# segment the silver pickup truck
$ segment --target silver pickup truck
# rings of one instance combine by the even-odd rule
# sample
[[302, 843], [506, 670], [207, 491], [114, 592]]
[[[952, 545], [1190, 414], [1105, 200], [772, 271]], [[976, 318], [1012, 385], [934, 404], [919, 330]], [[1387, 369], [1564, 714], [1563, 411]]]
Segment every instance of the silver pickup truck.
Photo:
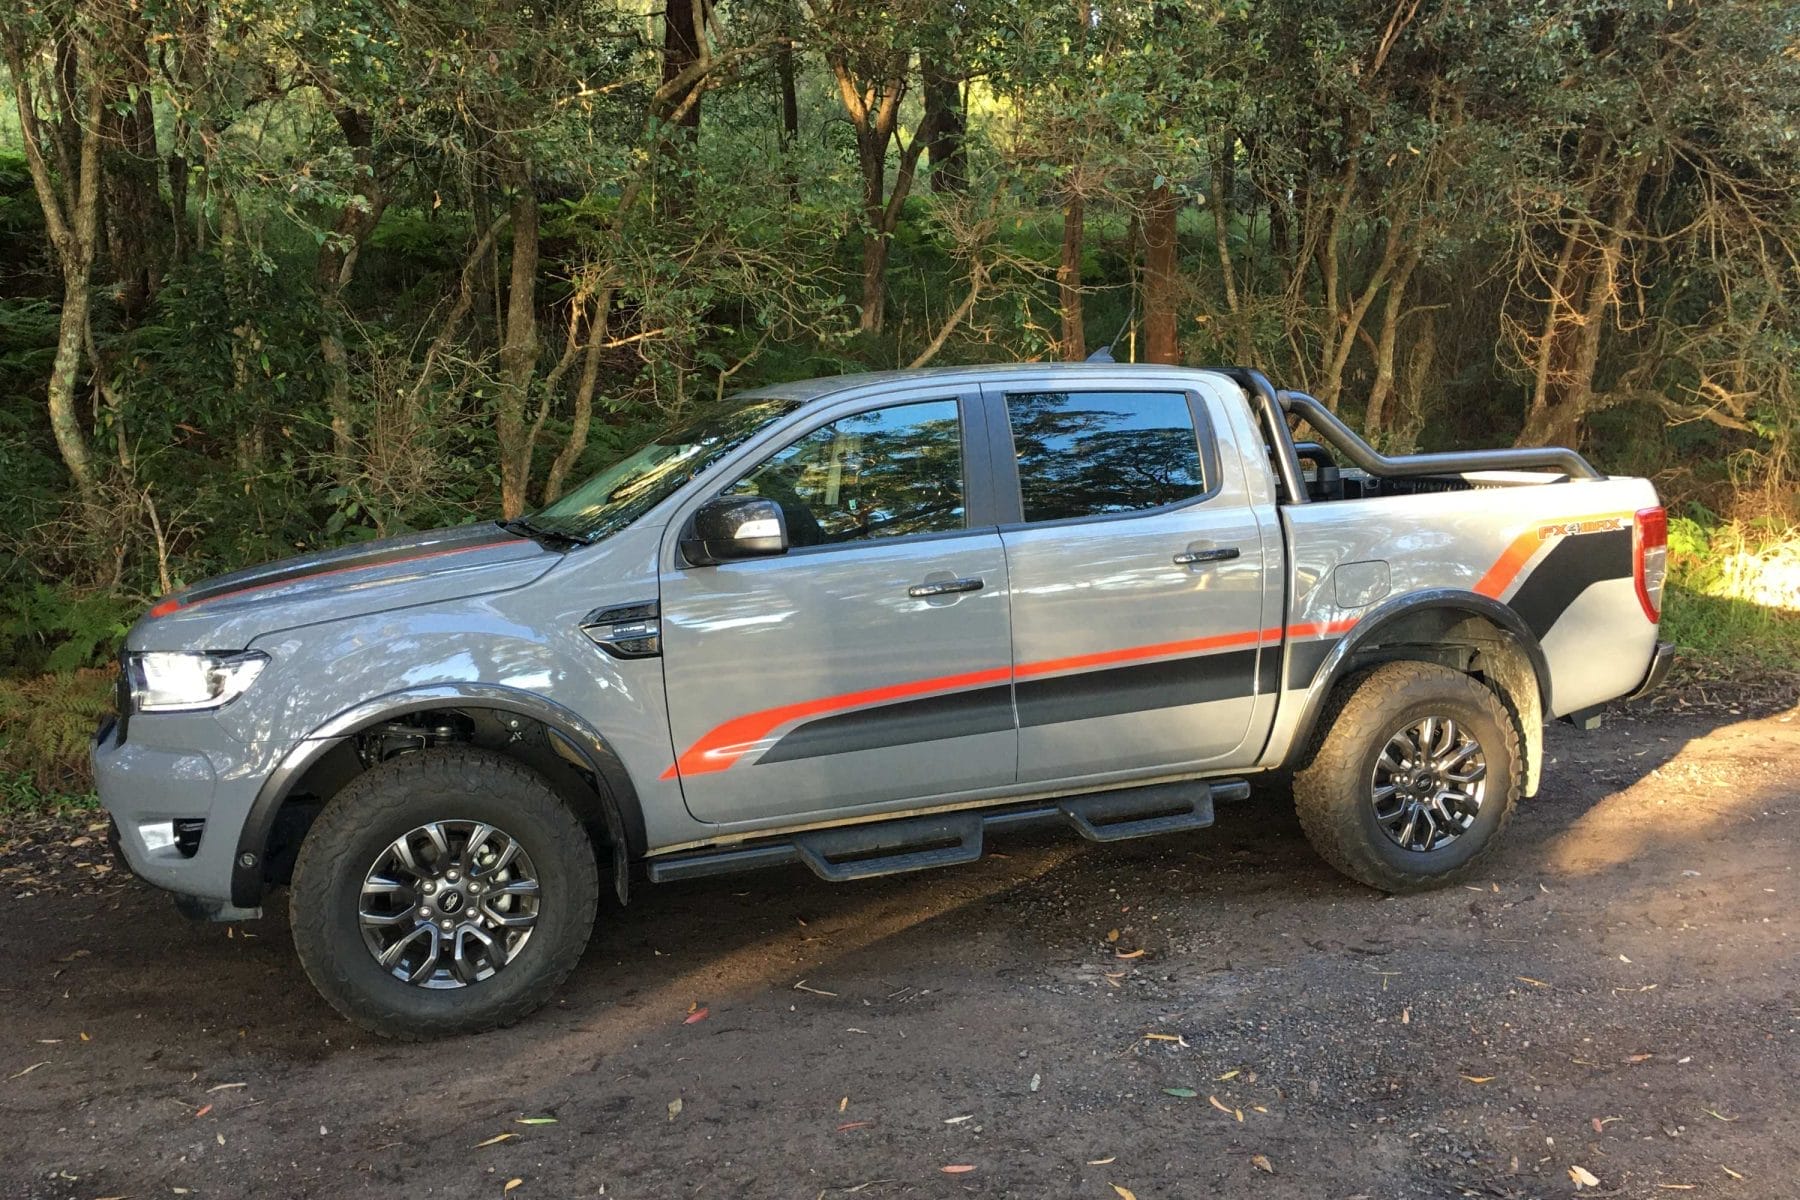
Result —
[[[793, 862], [843, 880], [976, 860], [990, 833], [1052, 821], [1099, 841], [1200, 829], [1257, 774], [1291, 771], [1300, 818], [1317, 851], [1349, 877], [1389, 892], [1431, 887], [1466, 875], [1493, 846], [1517, 799], [1537, 790], [1545, 719], [1593, 720], [1602, 703], [1655, 686], [1670, 658], [1657, 636], [1665, 554], [1665, 516], [1648, 481], [1604, 477], [1568, 449], [1381, 457], [1310, 396], [1277, 391], [1255, 370], [1039, 364], [830, 378], [746, 393], [660, 435], [532, 517], [386, 539], [230, 574], [177, 592], [152, 608], [127, 637], [117, 715], [97, 733], [92, 767], [126, 860], [195, 917], [254, 917], [269, 887], [289, 884], [292, 933], [305, 971], [335, 1008], [372, 1031], [408, 1039], [490, 1028], [530, 1013], [576, 965], [595, 923], [603, 866], [621, 903], [634, 875], [658, 882]], [[1293, 441], [1302, 420], [1321, 441]]]

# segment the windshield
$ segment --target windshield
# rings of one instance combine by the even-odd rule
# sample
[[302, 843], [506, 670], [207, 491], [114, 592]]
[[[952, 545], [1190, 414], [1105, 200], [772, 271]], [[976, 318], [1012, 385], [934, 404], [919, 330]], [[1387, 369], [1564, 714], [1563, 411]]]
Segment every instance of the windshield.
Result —
[[799, 407], [796, 401], [785, 399], [762, 399], [717, 405], [659, 434], [622, 459], [528, 519], [535, 530], [585, 541], [601, 539], [631, 523], [770, 423]]

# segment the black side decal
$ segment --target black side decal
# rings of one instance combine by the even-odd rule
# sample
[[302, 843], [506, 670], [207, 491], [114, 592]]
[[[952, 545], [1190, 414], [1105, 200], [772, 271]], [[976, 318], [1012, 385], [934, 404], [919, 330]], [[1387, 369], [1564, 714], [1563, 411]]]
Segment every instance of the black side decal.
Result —
[[1016, 685], [1020, 725], [1030, 727], [1249, 696], [1253, 693], [1257, 651], [1252, 649], [1098, 670], [1051, 678], [1019, 680]]
[[1280, 689], [1281, 648], [1277, 645], [1265, 647], [1258, 657], [1257, 664], [1257, 695], [1271, 695]]
[[1289, 644], [1286, 686], [1290, 689], [1301, 689], [1310, 687], [1320, 667], [1342, 639], [1336, 638], [1327, 638], [1318, 640], [1294, 642]]
[[1003, 684], [918, 699], [903, 701], [816, 719], [793, 728], [759, 757], [758, 764], [771, 763], [1010, 730], [1014, 726], [1009, 686]]
[[1508, 603], [1540, 641], [1574, 601], [1593, 583], [1633, 576], [1631, 528], [1567, 536], [1542, 559]]

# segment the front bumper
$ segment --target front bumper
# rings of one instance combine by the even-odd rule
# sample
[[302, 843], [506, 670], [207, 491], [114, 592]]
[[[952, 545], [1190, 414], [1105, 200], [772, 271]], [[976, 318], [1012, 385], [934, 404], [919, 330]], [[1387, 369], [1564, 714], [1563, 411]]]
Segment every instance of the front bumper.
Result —
[[256, 915], [256, 910], [233, 907], [231, 883], [237, 836], [260, 784], [260, 777], [243, 771], [242, 755], [227, 740], [214, 747], [192, 749], [152, 744], [138, 736], [145, 723], [139, 718], [131, 722], [132, 739], [127, 741], [120, 723], [109, 718], [96, 732], [90, 752], [96, 792], [112, 820], [117, 850], [135, 876], [176, 894], [178, 906], [188, 914], [227, 920]]
[[1663, 683], [1669, 672], [1674, 661], [1675, 647], [1672, 642], [1658, 642], [1645, 676], [1638, 686], [1624, 698], [1630, 701], [1639, 698], [1657, 689]]

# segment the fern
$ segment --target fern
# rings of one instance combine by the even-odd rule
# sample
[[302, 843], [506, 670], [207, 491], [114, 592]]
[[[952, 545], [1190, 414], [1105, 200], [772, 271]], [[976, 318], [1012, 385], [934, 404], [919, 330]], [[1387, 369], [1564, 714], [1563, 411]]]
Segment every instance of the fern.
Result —
[[88, 761], [89, 744], [96, 726], [112, 709], [117, 673], [110, 670], [85, 669], [68, 673], [0, 680], [0, 774], [27, 778], [40, 794], [76, 793], [89, 791], [93, 785]]

